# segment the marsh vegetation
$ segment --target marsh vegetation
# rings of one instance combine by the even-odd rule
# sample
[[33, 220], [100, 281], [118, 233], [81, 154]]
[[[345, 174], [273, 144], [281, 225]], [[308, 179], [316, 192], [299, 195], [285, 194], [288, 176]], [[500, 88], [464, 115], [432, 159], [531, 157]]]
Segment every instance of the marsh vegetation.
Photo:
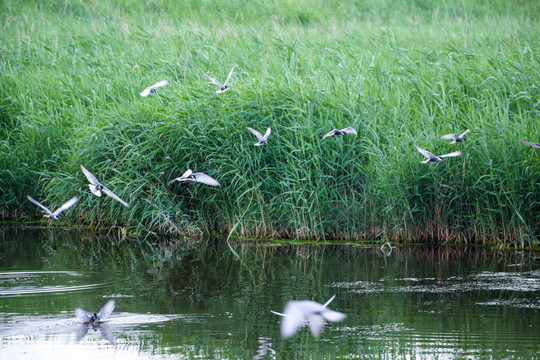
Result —
[[[540, 233], [540, 151], [520, 143], [540, 140], [540, 64], [537, 50], [540, 44], [540, 5], [534, 1], [306, 1], [242, 2], [96, 1], [69, 0], [42, 2], [4, 0], [0, 5], [0, 199], [2, 218], [24, 222], [42, 216], [25, 198], [29, 195], [54, 207], [79, 194], [80, 200], [61, 221], [97, 229], [123, 228], [126, 232], [184, 234], [227, 233], [235, 226], [240, 236], [324, 239], [376, 239], [409, 242], [422, 241], [503, 245], [524, 248], [538, 246]], [[87, 167], [116, 194], [132, 206], [128, 209], [110, 199], [91, 196], [79, 165]], [[189, 169], [206, 173], [221, 183], [219, 189], [194, 183], [166, 184]], [[440, 155], [461, 149], [464, 155], [436, 164], [423, 164], [414, 144]], [[225, 93], [217, 95], [203, 72], [222, 80], [236, 66]], [[247, 127], [273, 130], [268, 144], [257, 148]], [[320, 140], [329, 130], [353, 127], [359, 134]], [[163, 78], [171, 82], [144, 99], [138, 93]], [[470, 130], [465, 143], [451, 144], [440, 136]]]

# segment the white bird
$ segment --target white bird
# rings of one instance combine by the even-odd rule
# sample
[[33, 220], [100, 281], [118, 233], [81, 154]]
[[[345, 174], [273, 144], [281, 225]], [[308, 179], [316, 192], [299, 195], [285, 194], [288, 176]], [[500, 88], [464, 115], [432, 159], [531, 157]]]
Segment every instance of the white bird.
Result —
[[80, 308], [75, 308], [75, 314], [77, 318], [85, 324], [95, 324], [100, 323], [107, 319], [111, 314], [114, 310], [115, 306], [115, 300], [109, 300], [100, 311], [98, 314], [94, 313], [91, 314], [87, 312]]
[[540, 143], [524, 142], [521, 143], [528, 146], [537, 147], [535, 148], [540, 148]]
[[47, 215], [44, 215], [44, 217], [55, 220], [59, 220], [58, 216], [64, 211], [68, 209], [74, 205], [78, 200], [79, 198], [76, 196], [72, 198], [65, 203], [59, 208], [56, 211], [52, 212], [46, 207], [31, 197], [27, 195], [27, 199], [31, 201], [33, 203], [40, 207], [47, 212]]
[[155, 93], [157, 89], [166, 85], [170, 83], [166, 80], [163, 80], [147, 88], [140, 93], [141, 96], [146, 97], [151, 93]]
[[459, 135], [455, 134], [451, 134], [443, 135], [441, 139], [454, 140], [450, 143], [453, 144], [460, 142], [463, 142], [467, 140], [463, 137], [466, 135], [471, 132], [470, 131], [469, 129]]
[[227, 85], [235, 67], [233, 67], [230, 72], [225, 82], [222, 84], [216, 79], [213, 77], [203, 73], [203, 75], [215, 84], [219, 86], [220, 88], [220, 90], [218, 90], [217, 89], [216, 94], [220, 94], [228, 90], [228, 86]]
[[220, 186], [219, 182], [218, 182], [213, 178], [203, 173], [193, 173], [191, 169], [188, 169], [184, 174], [179, 177], [172, 180], [167, 184], [170, 185], [176, 181], [191, 181], [203, 183], [212, 186]]
[[100, 183], [95, 176], [91, 173], [81, 164], [81, 169], [88, 180], [90, 182], [89, 187], [92, 193], [101, 198], [102, 192], [124, 205], [124, 206], [129, 207], [129, 204], [121, 199], [110, 190]]
[[348, 127], [340, 130], [336, 129], [331, 130], [330, 132], [323, 136], [321, 140], [323, 140], [328, 137], [333, 137], [339, 135], [352, 134], [356, 136], [357, 134], [356, 130], [355, 129], [351, 127]]
[[258, 143], [253, 144], [256, 146], [260, 146], [268, 143], [268, 136], [269, 136], [271, 132], [271, 128], [269, 127], [268, 127], [264, 136], [259, 132], [249, 127], [247, 127], [248, 130], [257, 137], [258, 141]]
[[283, 317], [281, 325], [281, 334], [283, 338], [289, 338], [293, 336], [299, 328], [305, 325], [309, 327], [311, 332], [315, 337], [319, 337], [320, 334], [325, 321], [337, 322], [343, 320], [346, 316], [345, 314], [331, 310], [327, 307], [335, 297], [335, 295], [323, 305], [316, 302], [307, 300], [299, 301], [291, 301], [287, 303], [285, 308], [284, 313], [272, 312]]
[[444, 157], [454, 157], [462, 155], [461, 151], [458, 151], [443, 155], [437, 156], [436, 156], [430, 152], [425, 150], [421, 148], [416, 145], [414, 145], [418, 151], [424, 155], [427, 159], [427, 160], [421, 162], [423, 163], [438, 162], [442, 162]]

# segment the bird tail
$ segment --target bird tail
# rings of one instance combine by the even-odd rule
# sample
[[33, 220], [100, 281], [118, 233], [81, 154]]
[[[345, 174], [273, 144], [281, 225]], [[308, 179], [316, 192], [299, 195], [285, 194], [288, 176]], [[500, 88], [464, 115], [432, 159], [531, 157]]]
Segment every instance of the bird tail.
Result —
[[321, 313], [321, 315], [324, 319], [328, 321], [335, 322], [342, 321], [346, 316], [346, 315], [340, 312], [335, 311], [331, 310], [326, 310]]

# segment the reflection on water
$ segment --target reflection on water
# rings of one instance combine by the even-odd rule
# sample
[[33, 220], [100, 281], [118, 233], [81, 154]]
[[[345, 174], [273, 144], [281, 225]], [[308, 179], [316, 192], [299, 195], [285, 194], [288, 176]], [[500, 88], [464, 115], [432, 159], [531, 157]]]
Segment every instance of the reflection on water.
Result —
[[116, 344], [115, 338], [111, 331], [109, 327], [106, 323], [98, 323], [94, 324], [81, 324], [77, 333], [76, 338], [77, 342], [86, 336], [91, 329], [95, 332], [99, 331], [102, 337], [106, 340], [112, 345]]
[[[349, 246], [284, 245], [238, 242], [231, 245], [240, 258], [221, 240], [183, 240], [157, 244], [52, 230], [48, 231], [0, 232], [0, 350], [2, 359], [140, 358], [269, 359], [358, 359], [540, 358], [540, 267], [533, 254], [495, 251], [484, 249], [437, 247], [393, 248], [389, 255], [375, 249]], [[271, 309], [282, 313], [288, 300], [309, 300], [324, 302], [335, 294], [331, 309], [348, 314], [342, 322], [326, 324], [318, 340], [313, 338], [305, 326], [292, 337], [285, 340], [280, 337], [281, 317], [271, 313]], [[107, 322], [95, 328], [81, 324], [74, 316], [74, 308], [98, 309], [109, 299], [116, 299], [116, 309]]]

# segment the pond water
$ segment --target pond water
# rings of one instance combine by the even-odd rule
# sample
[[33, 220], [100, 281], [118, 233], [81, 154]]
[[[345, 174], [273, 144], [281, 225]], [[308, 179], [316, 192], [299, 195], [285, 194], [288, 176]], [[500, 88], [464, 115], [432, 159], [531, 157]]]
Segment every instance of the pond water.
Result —
[[[268, 243], [234, 241], [185, 239], [153, 244], [139, 240], [120, 240], [116, 238], [61, 230], [8, 231], [0, 229], [0, 359], [11, 359], [230, 359], [540, 359], [540, 263], [535, 254], [483, 249], [446, 247], [414, 247], [396, 248], [387, 256], [375, 247], [324, 245], [279, 245]], [[337, 295], [328, 308], [347, 314], [342, 322], [326, 323], [318, 339], [312, 336], [306, 326], [289, 339], [282, 339], [280, 332], [281, 317], [269, 311], [282, 312], [288, 300], [311, 300], [324, 303], [333, 295]], [[96, 313], [109, 299], [116, 299], [116, 308], [105, 324], [97, 327], [85, 327], [75, 318], [74, 309], [78, 307]]]

